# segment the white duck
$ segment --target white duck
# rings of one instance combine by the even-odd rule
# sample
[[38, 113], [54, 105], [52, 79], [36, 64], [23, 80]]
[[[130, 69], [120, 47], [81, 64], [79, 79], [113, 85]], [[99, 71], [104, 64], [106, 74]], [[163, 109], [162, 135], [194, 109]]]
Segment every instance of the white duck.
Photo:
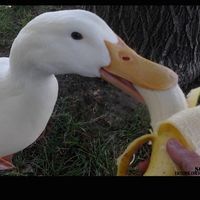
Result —
[[[100, 17], [90, 12], [82, 10], [68, 10], [64, 11], [49, 12], [42, 14], [30, 21], [20, 32], [14, 41], [11, 50], [9, 58], [0, 58], [0, 156], [3, 157], [17, 152], [24, 149], [36, 140], [44, 130], [52, 113], [57, 99], [58, 91], [58, 84], [55, 75], [60, 74], [77, 74], [89, 77], [101, 77], [143, 102], [143, 98], [133, 87], [133, 83], [141, 93], [148, 104], [148, 92], [152, 93], [158, 90], [162, 93], [168, 92], [167, 95], [171, 94], [171, 90], [177, 91], [181, 95], [180, 89], [177, 84], [178, 77], [172, 70], [143, 58], [125, 44], [109, 27]], [[13, 165], [3, 158], [1, 158], [1, 165], [7, 168]], [[180, 102], [177, 102], [178, 108], [172, 111], [173, 113], [185, 108], [185, 102], [180, 107]]]

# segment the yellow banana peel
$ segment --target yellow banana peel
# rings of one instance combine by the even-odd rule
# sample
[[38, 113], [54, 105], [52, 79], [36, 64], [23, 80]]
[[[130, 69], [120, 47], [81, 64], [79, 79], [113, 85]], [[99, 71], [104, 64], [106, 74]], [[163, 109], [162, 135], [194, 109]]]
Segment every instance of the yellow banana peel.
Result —
[[149, 141], [153, 142], [152, 143], [152, 150], [149, 165], [143, 176], [174, 176], [176, 171], [180, 169], [176, 166], [169, 156], [166, 150], [166, 145], [167, 141], [171, 138], [177, 139], [183, 146], [190, 150], [200, 151], [200, 106], [194, 107], [197, 105], [200, 94], [200, 87], [191, 90], [187, 97], [188, 107], [189, 108], [177, 113], [168, 119], [160, 123], [157, 129], [154, 133], [144, 135], [136, 139], [128, 145], [127, 149], [124, 152], [117, 160], [117, 176], [123, 176], [128, 175], [128, 170], [132, 157], [143, 144]]
[[197, 88], [193, 89], [192, 89], [187, 96], [188, 107], [191, 108], [191, 107], [195, 107], [197, 104], [199, 99], [200, 93], [200, 87]]

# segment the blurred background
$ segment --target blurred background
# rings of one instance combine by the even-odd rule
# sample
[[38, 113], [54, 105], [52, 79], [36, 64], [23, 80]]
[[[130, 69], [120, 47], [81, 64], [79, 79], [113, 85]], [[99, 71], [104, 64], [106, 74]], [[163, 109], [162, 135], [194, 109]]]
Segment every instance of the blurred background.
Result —
[[[15, 170], [11, 172], [4, 172], [3, 175], [71, 175], [80, 176], [84, 175], [95, 176], [111, 176], [116, 174], [116, 159], [123, 151], [126, 147], [128, 143], [137, 137], [148, 132], [150, 128], [150, 123], [148, 111], [145, 105], [140, 105], [131, 98], [112, 86], [99, 79], [86, 78], [75, 75], [67, 75], [63, 76], [57, 76], [59, 83], [59, 97], [53, 114], [43, 135], [33, 144], [23, 151], [16, 154], [14, 158]], [[36, 16], [44, 12], [68, 9], [82, 9], [89, 10], [97, 14], [105, 20], [108, 24], [123, 40], [140, 54], [145, 57], [173, 69], [179, 76], [179, 83], [185, 94], [192, 88], [200, 85], [200, 66], [199, 68], [200, 56], [199, 40], [200, 38], [200, 6], [97, 6], [93, 5], [53, 6], [8, 6], [0, 5], [0, 56], [9, 56], [9, 52], [13, 41], [22, 27], [28, 22]], [[131, 169], [133, 173], [138, 174], [137, 169], [134, 167], [137, 162], [146, 158], [149, 155], [150, 147], [147, 143], [138, 153]]]

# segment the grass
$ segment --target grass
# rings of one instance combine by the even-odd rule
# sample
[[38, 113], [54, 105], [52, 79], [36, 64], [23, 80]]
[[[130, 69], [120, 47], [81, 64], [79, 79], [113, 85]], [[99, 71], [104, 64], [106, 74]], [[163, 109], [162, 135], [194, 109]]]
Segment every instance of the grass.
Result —
[[[145, 106], [135, 104], [132, 99], [110, 85], [101, 80], [97, 79], [86, 78], [74, 75], [58, 76], [60, 90], [58, 100], [51, 118], [46, 128], [45, 133], [32, 145], [15, 155], [13, 159], [16, 169], [9, 172], [3, 172], [2, 175], [17, 176], [67, 176], [111, 176], [116, 174], [116, 159], [133, 139], [149, 131], [149, 115]], [[10, 8], [0, 5], [0, 56], [9, 55], [9, 50], [14, 39], [21, 28], [32, 18], [41, 13], [46, 11], [63, 9], [66, 7], [58, 6], [15, 6]], [[137, 154], [135, 163], [142, 159], [149, 154], [149, 147], [147, 146]], [[135, 167], [132, 173], [136, 173]]]

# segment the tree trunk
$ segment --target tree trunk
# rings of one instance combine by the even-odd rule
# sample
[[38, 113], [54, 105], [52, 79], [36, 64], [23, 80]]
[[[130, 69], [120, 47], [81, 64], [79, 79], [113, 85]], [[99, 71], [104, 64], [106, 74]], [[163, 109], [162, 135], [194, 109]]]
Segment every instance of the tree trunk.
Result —
[[92, 11], [104, 19], [108, 24], [123, 40], [140, 54], [145, 57], [154, 61], [162, 64], [174, 70], [179, 76], [179, 82], [182, 88], [185, 90], [195, 81], [199, 81], [200, 71], [200, 48], [199, 44], [200, 38], [200, 6], [92, 6], [86, 5], [88, 6], [66, 6], [69, 8], [80, 8]]

